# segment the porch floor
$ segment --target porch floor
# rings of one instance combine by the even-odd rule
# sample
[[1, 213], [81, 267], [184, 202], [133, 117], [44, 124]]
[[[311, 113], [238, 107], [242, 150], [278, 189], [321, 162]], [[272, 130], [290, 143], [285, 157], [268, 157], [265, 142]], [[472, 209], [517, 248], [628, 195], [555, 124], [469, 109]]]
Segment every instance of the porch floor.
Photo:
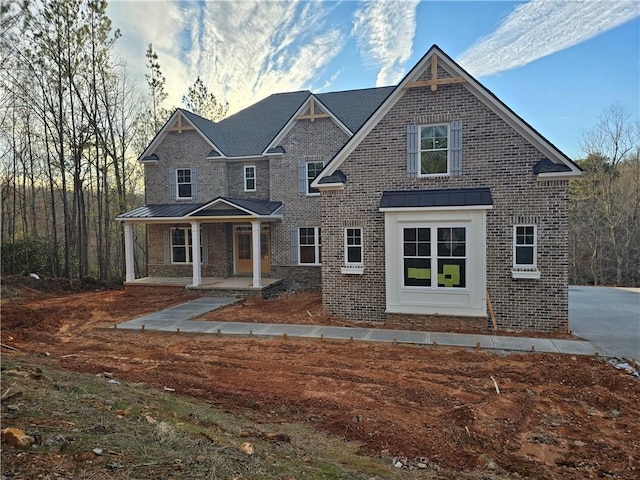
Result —
[[270, 278], [262, 278], [262, 287], [254, 287], [252, 277], [202, 277], [202, 285], [198, 286], [192, 286], [192, 277], [142, 277], [130, 282], [124, 282], [125, 286], [129, 285], [142, 286], [162, 286], [183, 287], [187, 289], [200, 290], [238, 290], [261, 291], [272, 287], [282, 282], [282, 279]]

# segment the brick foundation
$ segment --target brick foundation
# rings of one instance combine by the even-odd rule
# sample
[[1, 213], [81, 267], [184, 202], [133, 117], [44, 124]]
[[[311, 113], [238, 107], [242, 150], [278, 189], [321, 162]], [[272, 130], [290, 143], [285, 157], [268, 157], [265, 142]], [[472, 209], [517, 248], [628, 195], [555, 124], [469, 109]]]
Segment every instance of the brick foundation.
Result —
[[392, 314], [386, 314], [385, 328], [405, 330], [418, 330], [440, 332], [467, 332], [471, 331], [479, 333], [488, 333], [488, 325], [486, 317], [461, 317], [426, 315]]

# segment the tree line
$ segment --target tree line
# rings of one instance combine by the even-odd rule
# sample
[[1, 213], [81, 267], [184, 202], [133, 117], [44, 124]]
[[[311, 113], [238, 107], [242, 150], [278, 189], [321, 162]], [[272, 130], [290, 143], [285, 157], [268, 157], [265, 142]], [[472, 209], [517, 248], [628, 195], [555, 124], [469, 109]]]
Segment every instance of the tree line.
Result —
[[[45, 2], [0, 0], [0, 242], [3, 274], [35, 273], [72, 278], [93, 277], [102, 280], [121, 280], [124, 275], [124, 243], [121, 226], [113, 217], [144, 203], [143, 172], [137, 158], [173, 111], [164, 107], [168, 98], [158, 56], [150, 44], [146, 52], [146, 85], [134, 85], [124, 64], [116, 57], [113, 47], [120, 35], [107, 16], [105, 0], [49, 0]], [[640, 226], [638, 219], [640, 200], [640, 128], [620, 106], [613, 106], [595, 121], [595, 127], [585, 134], [581, 145], [586, 157], [578, 161], [584, 175], [570, 182], [569, 211], [570, 242], [569, 265], [571, 283], [640, 285]], [[198, 76], [182, 99], [185, 108], [214, 121], [225, 116], [227, 109]], [[138, 275], [145, 275], [145, 234], [143, 225], [136, 230], [136, 255]]]
[[[106, 14], [107, 2], [103, 0], [59, 0], [15, 2], [0, 0], [0, 190], [1, 212], [0, 241], [3, 274], [29, 273], [77, 278], [90, 276], [103, 280], [122, 279], [124, 269], [124, 243], [121, 227], [113, 217], [144, 203], [143, 172], [136, 158], [172, 113], [162, 105], [166, 104], [165, 81], [158, 58], [151, 44], [146, 52], [147, 84], [142, 90], [131, 81], [126, 66], [115, 54], [113, 47], [120, 35]], [[218, 101], [198, 77], [182, 101], [196, 113], [215, 120], [227, 114], [227, 104]], [[137, 259], [145, 259], [143, 226], [136, 236]], [[137, 268], [143, 275], [145, 266], [143, 261]]]
[[583, 135], [582, 149], [586, 154], [585, 158], [577, 162], [583, 170], [582, 176], [570, 181], [569, 200], [570, 204], [569, 217], [570, 236], [569, 241], [569, 265], [570, 281], [577, 284], [640, 286], [640, 125], [638, 121], [632, 122], [630, 117], [620, 105], [614, 105], [605, 111], [596, 122], [594, 127]]

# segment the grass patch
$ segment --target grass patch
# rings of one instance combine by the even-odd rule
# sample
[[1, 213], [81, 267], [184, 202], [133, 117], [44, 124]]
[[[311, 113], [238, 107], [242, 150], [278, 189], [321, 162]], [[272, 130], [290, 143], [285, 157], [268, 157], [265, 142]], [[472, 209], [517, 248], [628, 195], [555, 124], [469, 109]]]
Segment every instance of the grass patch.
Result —
[[[186, 478], [193, 479], [374, 479], [406, 477], [381, 460], [355, 454], [357, 446], [316, 431], [303, 424], [257, 423], [245, 417], [225, 412], [206, 403], [140, 384], [121, 382], [115, 378], [74, 373], [43, 365], [44, 360], [14, 355], [2, 355], [2, 392], [8, 394], [2, 404], [2, 427], [18, 427], [37, 440], [29, 450], [20, 450], [8, 445], [2, 445], [2, 474], [5, 478], [156, 479]], [[290, 441], [268, 441], [266, 433], [281, 432], [290, 437]], [[251, 444], [254, 454], [243, 452], [243, 443]]]

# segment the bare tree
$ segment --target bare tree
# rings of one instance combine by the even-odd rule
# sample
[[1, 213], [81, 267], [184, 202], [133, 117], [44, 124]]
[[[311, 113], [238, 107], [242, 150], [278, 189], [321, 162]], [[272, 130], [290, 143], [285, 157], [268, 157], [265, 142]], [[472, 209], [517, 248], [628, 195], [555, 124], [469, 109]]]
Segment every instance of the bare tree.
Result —
[[640, 201], [640, 176], [637, 165], [640, 146], [640, 129], [637, 122], [632, 122], [630, 117], [620, 105], [613, 105], [602, 114], [593, 128], [585, 133], [581, 143], [587, 157], [579, 163], [584, 171], [582, 177], [571, 181], [571, 231], [575, 244], [572, 250], [573, 279], [596, 283], [611, 283], [619, 285], [638, 282], [637, 247], [640, 243], [640, 236], [638, 228], [638, 205]]

